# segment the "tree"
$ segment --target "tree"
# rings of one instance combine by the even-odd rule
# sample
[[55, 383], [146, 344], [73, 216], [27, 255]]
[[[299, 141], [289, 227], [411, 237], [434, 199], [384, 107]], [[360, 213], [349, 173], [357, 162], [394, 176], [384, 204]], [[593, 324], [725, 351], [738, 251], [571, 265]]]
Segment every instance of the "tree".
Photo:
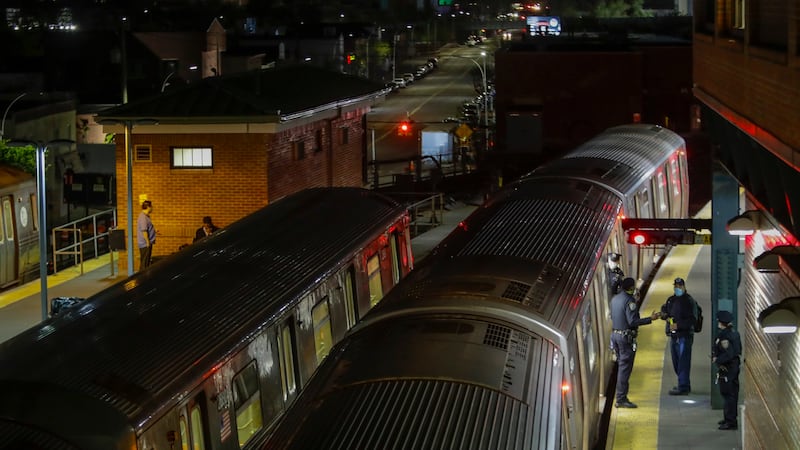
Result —
[[6, 141], [0, 139], [0, 164], [5, 164], [13, 166], [31, 174], [36, 174], [36, 150], [33, 146], [21, 147], [14, 147], [8, 146]]

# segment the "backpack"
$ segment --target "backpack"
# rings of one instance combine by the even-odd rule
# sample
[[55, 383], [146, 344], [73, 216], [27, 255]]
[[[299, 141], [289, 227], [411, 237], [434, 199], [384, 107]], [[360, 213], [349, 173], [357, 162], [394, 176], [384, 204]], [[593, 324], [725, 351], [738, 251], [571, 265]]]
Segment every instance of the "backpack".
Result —
[[702, 331], [703, 319], [704, 321], [703, 312], [701, 307], [695, 300], [695, 304], [696, 312], [695, 316], [694, 333], [698, 333]]

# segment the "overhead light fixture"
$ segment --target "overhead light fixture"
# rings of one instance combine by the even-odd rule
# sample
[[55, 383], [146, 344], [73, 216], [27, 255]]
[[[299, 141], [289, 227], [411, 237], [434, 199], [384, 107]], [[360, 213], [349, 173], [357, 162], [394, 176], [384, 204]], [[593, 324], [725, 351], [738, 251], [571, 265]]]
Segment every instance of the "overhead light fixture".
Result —
[[796, 267], [800, 266], [800, 248], [789, 245], [777, 246], [761, 254], [754, 259], [753, 263], [757, 271], [764, 273], [768, 273], [779, 272], [782, 259], [796, 272]]
[[780, 303], [771, 305], [765, 309], [759, 314], [758, 321], [764, 333], [771, 334], [792, 334], [797, 331], [800, 320], [800, 297], [790, 297], [782, 300]]
[[754, 232], [759, 229], [762, 216], [761, 212], [757, 210], [748, 210], [728, 221], [726, 225], [726, 229], [729, 234], [735, 236], [746, 236], [754, 234]]

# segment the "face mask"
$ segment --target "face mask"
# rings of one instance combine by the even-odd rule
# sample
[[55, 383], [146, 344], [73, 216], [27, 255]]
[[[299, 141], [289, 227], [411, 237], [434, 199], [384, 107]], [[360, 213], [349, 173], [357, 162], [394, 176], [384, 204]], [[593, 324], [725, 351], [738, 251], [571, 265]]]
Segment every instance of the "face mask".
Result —
[[680, 288], [674, 288], [674, 294], [677, 296], [682, 296], [684, 294], [684, 290]]
[[614, 262], [609, 262], [609, 268], [612, 270], [616, 269], [618, 267], [618, 263]]

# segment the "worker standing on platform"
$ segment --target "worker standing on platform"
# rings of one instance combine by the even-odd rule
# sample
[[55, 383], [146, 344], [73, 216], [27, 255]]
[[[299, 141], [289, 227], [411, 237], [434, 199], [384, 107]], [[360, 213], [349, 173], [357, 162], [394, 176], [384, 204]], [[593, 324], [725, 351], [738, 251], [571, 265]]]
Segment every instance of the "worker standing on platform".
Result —
[[678, 378], [678, 385], [669, 390], [669, 395], [688, 395], [691, 391], [690, 374], [693, 342], [694, 326], [697, 314], [697, 305], [694, 299], [687, 292], [684, 279], [677, 277], [674, 281], [674, 295], [669, 297], [666, 302], [661, 308], [661, 318], [667, 321], [665, 329], [667, 335], [670, 339], [670, 346], [673, 368]]
[[716, 382], [719, 386], [720, 393], [724, 401], [723, 411], [724, 417], [719, 423], [719, 430], [737, 430], [737, 416], [739, 385], [738, 377], [740, 369], [741, 341], [739, 333], [732, 328], [733, 316], [729, 311], [720, 310], [717, 314], [719, 331], [712, 352], [712, 363], [716, 364], [718, 368]]
[[611, 335], [612, 347], [615, 353], [618, 366], [616, 389], [616, 408], [636, 408], [637, 406], [628, 399], [629, 379], [632, 372], [637, 344], [636, 339], [639, 326], [649, 324], [661, 314], [655, 310], [650, 317], [640, 318], [639, 309], [633, 294], [635, 290], [635, 279], [626, 277], [621, 283], [622, 291], [613, 297], [611, 303], [612, 334]]

